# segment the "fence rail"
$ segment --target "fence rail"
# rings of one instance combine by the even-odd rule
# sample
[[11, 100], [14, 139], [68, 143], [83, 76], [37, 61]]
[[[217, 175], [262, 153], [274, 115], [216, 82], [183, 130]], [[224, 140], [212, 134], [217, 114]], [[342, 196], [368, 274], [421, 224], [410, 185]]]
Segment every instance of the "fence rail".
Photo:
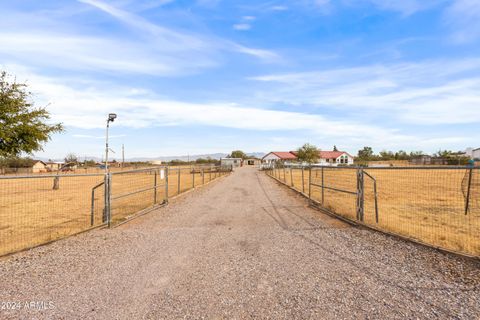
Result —
[[480, 167], [453, 166], [449, 167], [426, 166], [416, 167], [384, 167], [372, 168], [350, 167], [294, 167], [278, 166], [265, 169], [268, 175], [300, 192], [320, 208], [348, 220], [382, 231], [398, 235], [411, 240], [450, 251], [472, 256], [480, 257]]
[[159, 166], [150, 168], [113, 172], [106, 174], [89, 174], [5, 176], [0, 176], [0, 256], [29, 248], [95, 228], [120, 224], [132, 218], [168, 203], [168, 199], [201, 185], [206, 184], [231, 172], [232, 167], [208, 166], [178, 167]]

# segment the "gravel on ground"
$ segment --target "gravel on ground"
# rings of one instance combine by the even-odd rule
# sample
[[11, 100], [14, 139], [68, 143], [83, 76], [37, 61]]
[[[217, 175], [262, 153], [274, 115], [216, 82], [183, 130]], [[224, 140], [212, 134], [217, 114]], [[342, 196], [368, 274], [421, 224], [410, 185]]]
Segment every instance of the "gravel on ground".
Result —
[[170, 205], [147, 214], [117, 228], [96, 230], [4, 258], [0, 260], [0, 319], [248, 319], [253, 318], [290, 319], [480, 319], [480, 267], [478, 262], [458, 257], [365, 229], [353, 227], [309, 207], [305, 199], [253, 168], [239, 168], [231, 175], [172, 201]]

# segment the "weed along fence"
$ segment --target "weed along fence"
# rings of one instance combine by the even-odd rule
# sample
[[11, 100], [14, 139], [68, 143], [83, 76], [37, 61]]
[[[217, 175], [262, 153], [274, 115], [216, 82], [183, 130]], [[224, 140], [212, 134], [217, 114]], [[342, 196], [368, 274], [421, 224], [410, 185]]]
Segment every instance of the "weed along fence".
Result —
[[480, 257], [480, 167], [399, 167], [377, 168], [337, 167], [278, 167], [265, 170], [269, 175], [302, 193], [314, 204], [322, 209], [348, 220], [432, 246], [472, 256]]
[[116, 172], [107, 174], [6, 176], [0, 176], [0, 256], [42, 244], [94, 228], [121, 223], [140, 214], [168, 203], [168, 199], [198, 186], [206, 184], [230, 172], [231, 168], [216, 166], [194, 167], [162, 167]]

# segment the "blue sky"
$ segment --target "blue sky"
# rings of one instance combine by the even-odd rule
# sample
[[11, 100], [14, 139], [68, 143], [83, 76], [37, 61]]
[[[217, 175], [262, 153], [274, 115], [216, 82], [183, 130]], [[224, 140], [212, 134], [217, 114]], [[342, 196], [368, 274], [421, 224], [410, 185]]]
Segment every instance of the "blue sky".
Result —
[[222, 152], [240, 149], [250, 152], [294, 149], [308, 141], [327, 151], [334, 145], [352, 153], [364, 146], [372, 146], [375, 151], [404, 149], [434, 152], [441, 148], [459, 150], [480, 144], [480, 0], [361, 0], [233, 1], [211, 0], [184, 1], [176, 0], [100, 0], [54, 1], [19, 0], [0, 2], [0, 67], [30, 85], [38, 105], [47, 105], [55, 120], [66, 124], [67, 132], [55, 137], [38, 156], [60, 158], [71, 151], [81, 156], [101, 156], [103, 149], [104, 122], [108, 112], [117, 112], [118, 119], [111, 128], [111, 145], [118, 154], [124, 142], [128, 157], [147, 157]]

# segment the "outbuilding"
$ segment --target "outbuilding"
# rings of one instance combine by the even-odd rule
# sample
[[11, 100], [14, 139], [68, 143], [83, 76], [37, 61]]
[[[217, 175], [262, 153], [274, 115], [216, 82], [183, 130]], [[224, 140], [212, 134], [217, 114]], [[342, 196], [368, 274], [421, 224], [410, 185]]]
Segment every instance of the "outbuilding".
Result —
[[233, 168], [237, 167], [241, 167], [243, 164], [243, 159], [241, 158], [221, 158], [221, 166], [229, 167], [233, 167]]
[[261, 160], [256, 158], [249, 158], [244, 160], [244, 164], [248, 165], [249, 166], [257, 166], [261, 164]]

